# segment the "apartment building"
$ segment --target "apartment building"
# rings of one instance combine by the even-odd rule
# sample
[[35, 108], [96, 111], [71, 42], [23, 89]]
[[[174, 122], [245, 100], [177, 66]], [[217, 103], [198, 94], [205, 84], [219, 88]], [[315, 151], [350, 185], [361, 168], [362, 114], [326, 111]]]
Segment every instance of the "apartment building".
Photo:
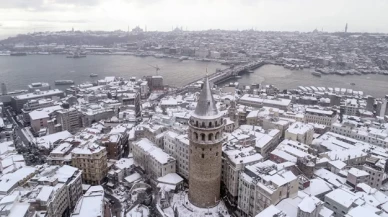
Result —
[[186, 134], [179, 134], [172, 131], [167, 131], [164, 135], [164, 151], [176, 159], [176, 172], [180, 175], [186, 179], [190, 178], [189, 177], [189, 145], [189, 141]]
[[385, 148], [388, 148], [388, 131], [385, 129], [379, 129], [372, 127], [368, 127], [358, 126], [358, 123], [353, 121], [345, 121], [342, 123], [336, 123], [332, 124], [331, 129], [332, 132], [348, 137], [365, 142], [378, 146]]
[[254, 216], [271, 205], [275, 205], [281, 200], [287, 198], [292, 198], [297, 196], [299, 182], [296, 176], [284, 165], [275, 163], [271, 161], [267, 161], [244, 167], [244, 172], [240, 173], [239, 179], [238, 206], [242, 216]]
[[311, 125], [299, 122], [294, 122], [285, 132], [285, 139], [296, 141], [302, 143], [309, 145], [311, 144], [313, 140], [314, 130], [313, 126]]
[[73, 149], [71, 153], [72, 161], [72, 166], [73, 166], [83, 171], [82, 176], [83, 181], [88, 184], [97, 185], [102, 183], [107, 174], [107, 153], [106, 148], [95, 143], [90, 143]]
[[223, 147], [222, 154], [222, 171], [221, 176], [222, 174], [221, 180], [224, 184], [227, 191], [227, 195], [229, 199], [232, 203], [237, 203], [239, 187], [239, 174], [244, 170], [245, 166], [252, 165], [262, 161], [263, 157], [258, 153], [257, 153], [253, 147], [240, 148], [236, 148], [233, 146], [229, 146], [227, 145]]
[[336, 112], [330, 110], [326, 110], [314, 108], [307, 108], [305, 112], [305, 118], [306, 122], [311, 123], [316, 123], [328, 126], [330, 126], [337, 120], [337, 116]]
[[68, 109], [64, 109], [56, 112], [56, 118], [57, 124], [61, 125], [61, 130], [66, 130], [72, 133], [74, 133], [78, 131], [81, 127], [81, 123], [80, 114], [78, 110], [74, 108], [70, 108]]
[[176, 159], [162, 150], [162, 149], [156, 146], [156, 144], [145, 138], [142, 139], [133, 143], [133, 156], [136, 163], [144, 169], [147, 173], [151, 175], [152, 178], [158, 178], [166, 175], [170, 173], [176, 173]]

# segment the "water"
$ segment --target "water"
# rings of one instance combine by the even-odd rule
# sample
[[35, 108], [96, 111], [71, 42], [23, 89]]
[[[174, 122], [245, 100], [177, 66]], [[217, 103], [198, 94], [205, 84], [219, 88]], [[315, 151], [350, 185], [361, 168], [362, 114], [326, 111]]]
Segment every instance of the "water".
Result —
[[[206, 67], [210, 73], [214, 72], [217, 68], [226, 68], [218, 63], [193, 61], [189, 60], [181, 61], [174, 59], [162, 59], [151, 57], [117, 56], [88, 56], [87, 58], [75, 59], [71, 59], [61, 55], [50, 55], [46, 56], [30, 55], [32, 56], [20, 57], [0, 56], [0, 82], [6, 82], [8, 90], [27, 89], [27, 85], [33, 82], [47, 82], [51, 84], [53, 88], [63, 88], [67, 86], [54, 86], [54, 80], [67, 79], [74, 80], [77, 84], [102, 78], [106, 76], [117, 76], [125, 78], [135, 77], [140, 78], [147, 75], [155, 75], [155, 69], [148, 65], [158, 65], [161, 69], [159, 74], [163, 76], [165, 84], [173, 86], [180, 86], [202, 77], [206, 74]], [[300, 85], [307, 86], [342, 87], [364, 91], [365, 94], [370, 94], [377, 97], [381, 97], [388, 94], [388, 76], [380, 75], [353, 75], [347, 76], [331, 75], [323, 76], [320, 78], [313, 76], [309, 70], [305, 70], [293, 71], [280, 66], [270, 65], [266, 65], [256, 70], [252, 73], [242, 75], [242, 78], [237, 80], [240, 84], [247, 85], [255, 83], [269, 84], [273, 84], [281, 89], [287, 89], [296, 88]], [[99, 78], [90, 78], [91, 73], [99, 74]], [[355, 87], [349, 84], [356, 83]]]
[[[176, 59], [162, 59], [151, 57], [119, 56], [111, 56], [93, 55], [79, 59], [67, 58], [63, 55], [46, 55], [44, 56], [34, 55], [22, 57], [0, 56], [0, 83], [5, 82], [8, 90], [27, 89], [27, 85], [34, 82], [46, 82], [50, 83], [52, 88], [58, 88], [62, 89], [68, 86], [54, 86], [54, 80], [73, 80], [78, 84], [89, 81], [92, 82], [98, 79], [104, 78], [106, 76], [116, 76], [129, 79], [134, 76], [138, 78], [148, 75], [156, 75], [156, 70], [151, 66], [157, 66], [162, 69], [158, 73], [164, 77], [164, 83], [173, 86], [181, 86], [206, 75], [206, 69], [211, 73], [215, 72], [216, 68], [226, 68], [218, 63], [194, 61], [188, 60], [180, 61]], [[97, 78], [90, 78], [91, 73], [99, 74]]]
[[[323, 75], [320, 78], [312, 75], [311, 70], [292, 70], [286, 69], [281, 66], [271, 65], [266, 65], [255, 70], [254, 73], [247, 73], [241, 76], [243, 78], [230, 80], [227, 82], [233, 82], [238, 81], [242, 85], [248, 85], [253, 83], [264, 84], [272, 84], [281, 89], [291, 89], [296, 88], [299, 86], [333, 87], [342, 87], [359, 91], [363, 91], [364, 95], [369, 94], [376, 97], [382, 97], [388, 94], [388, 76], [386, 75], [371, 74], [367, 75], [349, 75], [345, 76], [335, 75]], [[355, 83], [354, 87], [351, 83]]]

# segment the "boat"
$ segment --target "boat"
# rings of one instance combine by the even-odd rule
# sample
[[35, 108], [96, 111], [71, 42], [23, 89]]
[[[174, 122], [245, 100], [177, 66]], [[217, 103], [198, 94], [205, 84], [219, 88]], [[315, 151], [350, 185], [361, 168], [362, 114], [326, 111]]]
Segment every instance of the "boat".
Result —
[[67, 85], [74, 84], [74, 81], [72, 80], [56, 80], [55, 83], [55, 85]]
[[68, 57], [66, 58], [82, 58], [86, 57], [86, 55], [79, 52], [76, 52], [71, 54], [66, 56]]
[[350, 83], [350, 85], [354, 86], [356, 84], [354, 83]]
[[26, 56], [27, 54], [28, 53], [22, 52], [11, 52], [10, 56]]
[[243, 77], [238, 75], [234, 77], [237, 79], [239, 79]]
[[323, 75], [319, 72], [312, 72], [311, 74], [317, 77], [321, 77]]
[[38, 52], [35, 54], [40, 55], [50, 55], [50, 53], [48, 52]]
[[181, 61], [190, 59], [186, 56], [181, 56], [179, 59]]
[[91, 72], [90, 77], [98, 77], [98, 74], [92, 73]]

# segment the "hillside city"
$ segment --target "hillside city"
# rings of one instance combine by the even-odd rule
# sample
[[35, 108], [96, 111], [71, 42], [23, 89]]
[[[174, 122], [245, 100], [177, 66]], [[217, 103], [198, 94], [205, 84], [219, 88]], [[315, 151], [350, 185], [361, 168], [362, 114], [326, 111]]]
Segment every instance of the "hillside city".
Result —
[[75, 30], [55, 32], [39, 32], [23, 34], [0, 41], [0, 55], [10, 55], [33, 54], [45, 55], [52, 54], [64, 54], [80, 52], [97, 55], [122, 55], [151, 56], [159, 58], [176, 58], [181, 60], [192, 59], [203, 61], [214, 61], [226, 64], [244, 63], [256, 58], [261, 58], [272, 63], [291, 69], [313, 68], [318, 76], [331, 74], [346, 75], [377, 74], [388, 75], [388, 38], [387, 34], [357, 33], [347, 32], [347, 24], [344, 32], [331, 33], [315, 30], [311, 32], [264, 32], [251, 30], [235, 31], [214, 30], [202, 31], [186, 31], [181, 27], [177, 27], [169, 32], [148, 32], [146, 26], [144, 30], [138, 26], [130, 31], [117, 30], [112, 32], [100, 31], [79, 31]]
[[264, 64], [277, 64], [294, 69], [313, 68], [321, 75], [333, 73], [345, 75], [374, 73], [388, 74], [388, 36], [380, 34], [330, 33], [316, 30], [310, 33], [288, 32], [228, 31], [215, 30], [200, 32], [189, 32], [177, 27], [171, 33], [149, 32], [138, 27], [131, 31], [101, 32], [68, 31], [32, 33], [3, 40], [0, 47], [1, 55], [51, 55], [58, 54], [87, 55], [133, 55], [221, 62], [229, 67], [181, 87], [164, 85], [163, 75], [156, 75], [127, 79], [115, 76], [100, 77], [94, 82], [69, 85], [62, 90], [54, 88], [44, 81], [27, 85], [25, 90], [15, 91], [5, 83], [1, 83], [0, 112], [0, 216], [17, 217], [203, 217], [207, 216], [222, 217], [388, 217], [388, 95], [382, 98], [368, 95], [361, 91], [339, 87], [301, 86], [295, 89], [284, 90], [273, 85], [252, 84], [243, 86], [236, 83], [218, 85], [220, 81], [251, 70]]

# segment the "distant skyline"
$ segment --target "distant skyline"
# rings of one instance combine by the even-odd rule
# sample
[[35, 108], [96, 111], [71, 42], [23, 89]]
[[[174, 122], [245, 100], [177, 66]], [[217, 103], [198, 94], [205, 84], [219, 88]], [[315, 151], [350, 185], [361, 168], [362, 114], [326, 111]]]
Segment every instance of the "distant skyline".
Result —
[[149, 31], [168, 31], [177, 26], [190, 30], [225, 29], [225, 30], [248, 29], [282, 31], [300, 31], [307, 32], [316, 29], [332, 32], [343, 31], [348, 22], [348, 32], [377, 32], [388, 33], [388, 0], [252, 0], [108, 0], [1, 0], [0, 5], [0, 39], [22, 33], [41, 31], [71, 30], [72, 26], [76, 30], [103, 30], [110, 31], [120, 29], [126, 31], [128, 26], [132, 29], [138, 25], [143, 29], [146, 24]]

